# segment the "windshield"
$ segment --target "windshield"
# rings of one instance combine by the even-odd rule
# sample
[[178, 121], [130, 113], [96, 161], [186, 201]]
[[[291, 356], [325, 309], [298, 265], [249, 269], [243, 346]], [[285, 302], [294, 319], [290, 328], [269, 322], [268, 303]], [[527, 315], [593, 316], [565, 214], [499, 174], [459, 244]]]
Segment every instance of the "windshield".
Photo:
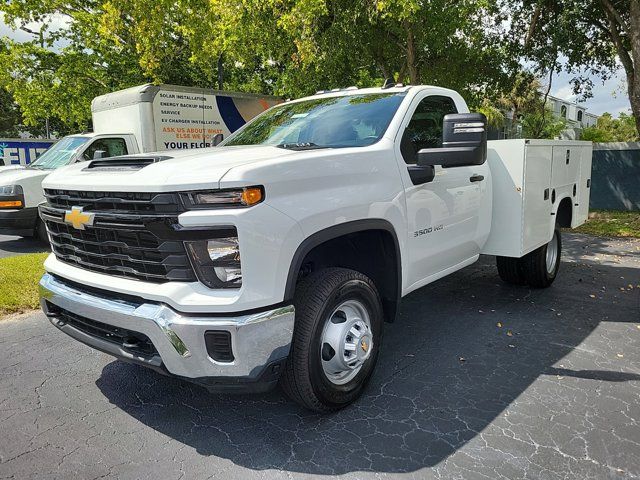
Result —
[[242, 129], [228, 139], [223, 145], [275, 145], [283, 148], [304, 149], [333, 147], [331, 148], [368, 146], [380, 140], [406, 93], [380, 93], [378, 94], [360, 94], [316, 99], [282, 105], [274, 108], [253, 120]]
[[72, 136], [68, 137], [64, 137], [46, 151], [34, 162], [29, 165], [29, 168], [40, 169], [55, 169], [67, 165], [81, 146], [85, 144], [89, 139], [85, 137], [77, 137]]

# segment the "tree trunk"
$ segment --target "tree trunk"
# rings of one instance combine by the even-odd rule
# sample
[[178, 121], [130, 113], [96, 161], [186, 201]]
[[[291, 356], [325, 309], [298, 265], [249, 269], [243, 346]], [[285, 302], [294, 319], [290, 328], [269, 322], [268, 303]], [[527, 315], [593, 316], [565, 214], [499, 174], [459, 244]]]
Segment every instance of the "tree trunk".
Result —
[[[640, 73], [638, 69], [640, 65], [640, 0], [630, 0], [629, 11], [629, 20], [628, 24], [610, 0], [600, 0], [608, 23], [608, 32], [615, 47], [620, 61], [625, 69], [628, 87], [628, 94], [637, 130], [640, 132]], [[625, 34], [628, 39], [629, 50], [624, 38]]]
[[640, 0], [630, 0], [630, 10], [629, 33], [631, 48], [631, 54], [632, 64], [630, 69], [626, 64], [625, 68], [627, 76], [629, 97], [636, 125], [637, 131], [640, 133], [640, 37]]
[[375, 48], [370, 46], [369, 51], [371, 55], [374, 60], [376, 66], [381, 73], [385, 81], [393, 76], [393, 74], [388, 66], [383, 54], [382, 49], [377, 46]]
[[409, 75], [409, 83], [413, 85], [417, 85], [420, 83], [419, 72], [417, 62], [415, 39], [414, 33], [413, 33], [410, 22], [406, 21], [405, 23], [405, 27], [407, 34], [407, 67]]
[[[551, 65], [549, 72], [549, 79], [547, 88], [545, 92], [541, 106], [541, 121], [540, 130], [538, 138], [542, 138], [542, 134], [544, 130], [546, 124], [547, 104], [550, 93], [552, 86], [553, 77], [554, 69]], [[554, 60], [553, 65], [557, 62], [557, 52]]]

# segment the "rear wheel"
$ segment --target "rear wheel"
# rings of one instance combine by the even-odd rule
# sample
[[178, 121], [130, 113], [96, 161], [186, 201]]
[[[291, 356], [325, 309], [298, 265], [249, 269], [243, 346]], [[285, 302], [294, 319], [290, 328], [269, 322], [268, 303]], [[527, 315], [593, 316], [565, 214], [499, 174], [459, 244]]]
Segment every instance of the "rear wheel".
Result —
[[337, 410], [350, 404], [359, 397], [373, 373], [382, 339], [383, 313], [381, 302], [375, 286], [369, 278], [358, 272], [340, 268], [328, 268], [312, 274], [298, 285], [294, 301], [296, 317], [291, 351], [280, 383], [289, 397], [306, 408], [321, 412]]
[[523, 266], [523, 262], [521, 258], [506, 257], [498, 256], [496, 260], [497, 267], [500, 278], [505, 282], [510, 284], [522, 286], [527, 284], [527, 280], [525, 274]]
[[524, 274], [529, 285], [535, 288], [547, 288], [552, 284], [556, 277], [560, 267], [561, 249], [561, 240], [560, 231], [556, 229], [550, 242], [531, 252], [522, 258]]

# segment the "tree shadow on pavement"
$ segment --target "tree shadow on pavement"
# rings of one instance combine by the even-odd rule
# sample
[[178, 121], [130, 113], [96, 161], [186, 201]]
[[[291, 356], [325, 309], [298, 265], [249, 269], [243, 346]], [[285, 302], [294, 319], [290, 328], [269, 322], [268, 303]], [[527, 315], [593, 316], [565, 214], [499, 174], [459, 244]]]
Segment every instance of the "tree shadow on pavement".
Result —
[[109, 401], [145, 425], [197, 450], [201, 455], [227, 458], [237, 465], [256, 470], [271, 469], [327, 475], [363, 471], [395, 473], [413, 471], [438, 464], [476, 437], [541, 376], [578, 376], [580, 382], [594, 381], [607, 382], [639, 381], [638, 375], [595, 368], [555, 365], [576, 348], [604, 321], [637, 322], [640, 297], [636, 292], [614, 292], [621, 276], [640, 284], [638, 269], [612, 266], [598, 267], [568, 262], [562, 263], [562, 272], [554, 286], [545, 290], [512, 287], [500, 283], [489, 257], [474, 266], [452, 275], [407, 296], [397, 323], [386, 325], [385, 342], [375, 374], [364, 396], [354, 405], [330, 416], [310, 413], [285, 399], [279, 390], [262, 396], [212, 395], [200, 387], [121, 362], [112, 362], [105, 367], [97, 385]]
[[563, 240], [563, 257], [596, 265], [603, 264], [615, 264], [621, 261], [628, 262], [627, 266], [632, 266], [640, 268], [640, 239], [628, 238], [602, 237], [598, 237], [567, 232], [563, 232], [562, 236]]

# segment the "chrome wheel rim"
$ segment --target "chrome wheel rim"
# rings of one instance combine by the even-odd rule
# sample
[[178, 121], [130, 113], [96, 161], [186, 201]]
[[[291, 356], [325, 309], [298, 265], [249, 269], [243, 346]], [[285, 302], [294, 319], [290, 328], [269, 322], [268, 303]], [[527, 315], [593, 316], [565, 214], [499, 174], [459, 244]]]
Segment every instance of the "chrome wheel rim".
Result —
[[320, 353], [322, 367], [326, 377], [332, 383], [338, 385], [344, 385], [353, 379], [360, 371], [363, 365], [370, 356], [373, 349], [373, 337], [369, 313], [363, 304], [356, 300], [347, 300], [338, 306], [325, 321], [321, 338]]
[[546, 255], [546, 264], [547, 271], [550, 275], [554, 272], [557, 260], [558, 254], [558, 249], [557, 234], [555, 231], [551, 241], [547, 246]]

